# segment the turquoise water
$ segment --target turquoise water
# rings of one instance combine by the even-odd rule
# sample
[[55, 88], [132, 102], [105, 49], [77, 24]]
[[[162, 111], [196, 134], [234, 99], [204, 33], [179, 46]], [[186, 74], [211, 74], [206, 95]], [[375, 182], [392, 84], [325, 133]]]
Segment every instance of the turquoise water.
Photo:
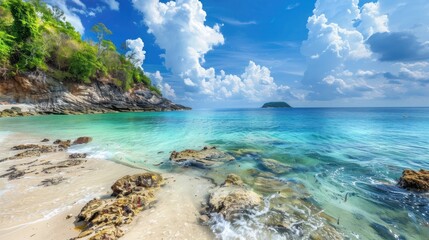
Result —
[[[24, 133], [43, 138], [75, 138], [79, 136], [92, 136], [95, 140], [86, 146], [73, 147], [70, 151], [81, 152], [89, 152], [92, 157], [100, 157], [115, 161], [133, 164], [160, 171], [177, 171], [168, 161], [169, 153], [174, 150], [182, 150], [186, 148], [198, 149], [206, 145], [214, 145], [235, 155], [237, 160], [217, 171], [219, 176], [230, 171], [240, 174], [246, 169], [254, 168], [266, 171], [260, 164], [261, 158], [270, 158], [292, 166], [292, 171], [277, 175], [277, 179], [303, 184], [311, 197], [311, 202], [336, 220], [336, 227], [349, 239], [429, 239], [429, 197], [405, 191], [395, 186], [404, 168], [418, 169], [422, 168], [429, 169], [429, 108], [351, 108], [349, 109], [245, 109], [223, 110], [198, 110], [182, 112], [144, 113], [127, 113], [96, 115], [64, 116], [46, 116], [0, 119], [0, 143], [7, 140], [7, 133]], [[205, 170], [200, 170], [206, 174], [211, 175]], [[246, 154], [236, 154], [241, 151]], [[154, 166], [163, 162], [159, 167]]]

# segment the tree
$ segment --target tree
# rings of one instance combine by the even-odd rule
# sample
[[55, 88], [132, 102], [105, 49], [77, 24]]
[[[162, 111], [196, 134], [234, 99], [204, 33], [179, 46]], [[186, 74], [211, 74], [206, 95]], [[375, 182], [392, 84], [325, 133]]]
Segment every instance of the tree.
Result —
[[23, 42], [31, 38], [38, 36], [38, 31], [36, 21], [37, 23], [37, 17], [35, 9], [30, 3], [24, 2], [21, 0], [9, 0], [9, 7], [14, 20], [12, 26], [12, 32], [18, 42]]
[[45, 60], [46, 53], [43, 42], [40, 35], [37, 22], [38, 18], [35, 8], [32, 4], [21, 0], [9, 0], [7, 3], [13, 18], [13, 22], [10, 30], [11, 34], [15, 39], [14, 49], [10, 59], [11, 64], [16, 65], [18, 69], [27, 70], [33, 70], [39, 68], [44, 68], [45, 64], [44, 60]]
[[99, 67], [99, 64], [96, 55], [96, 50], [92, 46], [88, 46], [83, 49], [75, 52], [71, 58], [69, 72], [77, 79], [85, 83], [90, 83], [90, 78], [94, 77], [96, 72]]
[[98, 42], [98, 51], [97, 56], [99, 56], [101, 55], [103, 46], [102, 46], [105, 35], [110, 35], [113, 33], [102, 23], [98, 23], [92, 27], [92, 31], [96, 34]]
[[66, 21], [66, 19], [64, 15], [64, 11], [59, 8], [60, 7], [55, 6], [53, 7], [52, 8], [52, 14], [55, 19], [59, 21], [63, 21], [62, 22]]

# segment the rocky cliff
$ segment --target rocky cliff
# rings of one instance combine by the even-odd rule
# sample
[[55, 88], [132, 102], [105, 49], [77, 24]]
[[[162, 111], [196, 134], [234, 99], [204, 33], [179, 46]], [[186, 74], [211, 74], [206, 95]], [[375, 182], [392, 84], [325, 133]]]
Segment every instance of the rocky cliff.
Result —
[[[61, 82], [47, 76], [43, 73], [32, 73], [9, 78], [0, 78], [0, 103], [7, 104], [29, 104], [31, 107], [30, 113], [35, 114], [70, 114], [93, 113], [118, 112], [139, 111], [156, 111], [187, 110], [191, 109], [181, 105], [175, 104], [170, 101], [151, 91], [142, 84], [138, 84], [128, 91], [124, 91], [107, 79], [102, 79], [94, 81], [90, 84], [83, 84], [67, 82]], [[4, 114], [13, 115], [10, 110]]]

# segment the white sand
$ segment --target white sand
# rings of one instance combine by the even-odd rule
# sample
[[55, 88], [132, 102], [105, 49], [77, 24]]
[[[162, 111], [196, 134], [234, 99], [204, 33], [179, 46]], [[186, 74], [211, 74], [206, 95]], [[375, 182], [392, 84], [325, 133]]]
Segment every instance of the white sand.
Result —
[[[87, 159], [88, 161], [82, 165], [56, 170], [49, 174], [38, 171], [38, 174], [30, 173], [19, 179], [11, 180], [0, 178], [0, 203], [1, 207], [0, 220], [0, 239], [51, 239], [55, 240], [76, 237], [80, 232], [74, 228], [74, 217], [78, 214], [85, 203], [95, 197], [103, 197], [111, 194], [110, 186], [119, 178], [125, 175], [144, 172], [144, 171], [104, 160]], [[144, 211], [137, 216], [131, 224], [123, 227], [126, 233], [123, 239], [214, 239], [213, 235], [207, 227], [197, 224], [201, 202], [206, 199], [209, 189], [214, 186], [208, 180], [182, 174], [164, 173], [167, 184], [156, 193], [158, 201], [153, 208]], [[37, 163], [41, 163], [46, 160], [56, 163], [67, 159], [68, 154], [63, 152], [49, 153], [36, 158], [26, 158], [18, 160], [10, 160], [0, 163], [0, 175], [3, 175], [10, 166], [18, 164], [24, 164], [38, 159]], [[0, 159], [14, 155], [16, 151], [9, 150], [12, 146], [25, 143], [34, 143], [39, 144], [40, 139], [29, 140], [27, 136], [15, 136], [8, 136], [7, 140], [0, 145]], [[39, 186], [40, 182], [45, 179], [59, 176], [66, 178], [65, 182], [52, 186]], [[68, 214], [74, 215], [69, 219], [65, 219]], [[43, 166], [34, 169], [42, 168]]]

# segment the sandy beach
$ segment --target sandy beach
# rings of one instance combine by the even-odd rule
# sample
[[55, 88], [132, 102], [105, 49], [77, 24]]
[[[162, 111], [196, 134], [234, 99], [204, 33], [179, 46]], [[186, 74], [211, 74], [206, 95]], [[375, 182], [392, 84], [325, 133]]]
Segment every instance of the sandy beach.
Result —
[[[145, 170], [130, 167], [100, 159], [85, 159], [79, 165], [62, 168], [53, 168], [45, 170], [47, 166], [55, 166], [68, 159], [69, 155], [66, 151], [49, 153], [36, 157], [29, 157], [5, 161], [0, 164], [0, 175], [7, 174], [12, 168], [25, 170], [25, 175], [9, 180], [7, 176], [0, 178], [0, 186], [3, 190], [0, 194], [0, 201], [2, 205], [2, 212], [0, 216], [0, 239], [68, 239], [76, 237], [80, 231], [75, 228], [74, 222], [82, 207], [90, 200], [96, 198], [108, 198], [112, 192], [110, 188], [113, 183], [122, 176], [145, 172]], [[166, 173], [162, 175], [167, 183], [156, 192], [156, 203], [150, 208], [140, 213], [131, 224], [122, 226], [125, 233], [123, 239], [213, 239], [213, 235], [208, 227], [200, 225], [198, 221], [201, 204], [206, 199], [210, 188], [214, 186], [210, 180], [182, 174]], [[32, 139], [27, 136], [19, 135], [11, 135], [0, 145], [0, 160], [12, 156], [21, 151], [11, 150], [12, 147], [21, 144], [36, 144], [49, 146], [52, 142], [40, 143], [41, 139]], [[51, 183], [48, 179], [56, 179], [60, 183]]]

